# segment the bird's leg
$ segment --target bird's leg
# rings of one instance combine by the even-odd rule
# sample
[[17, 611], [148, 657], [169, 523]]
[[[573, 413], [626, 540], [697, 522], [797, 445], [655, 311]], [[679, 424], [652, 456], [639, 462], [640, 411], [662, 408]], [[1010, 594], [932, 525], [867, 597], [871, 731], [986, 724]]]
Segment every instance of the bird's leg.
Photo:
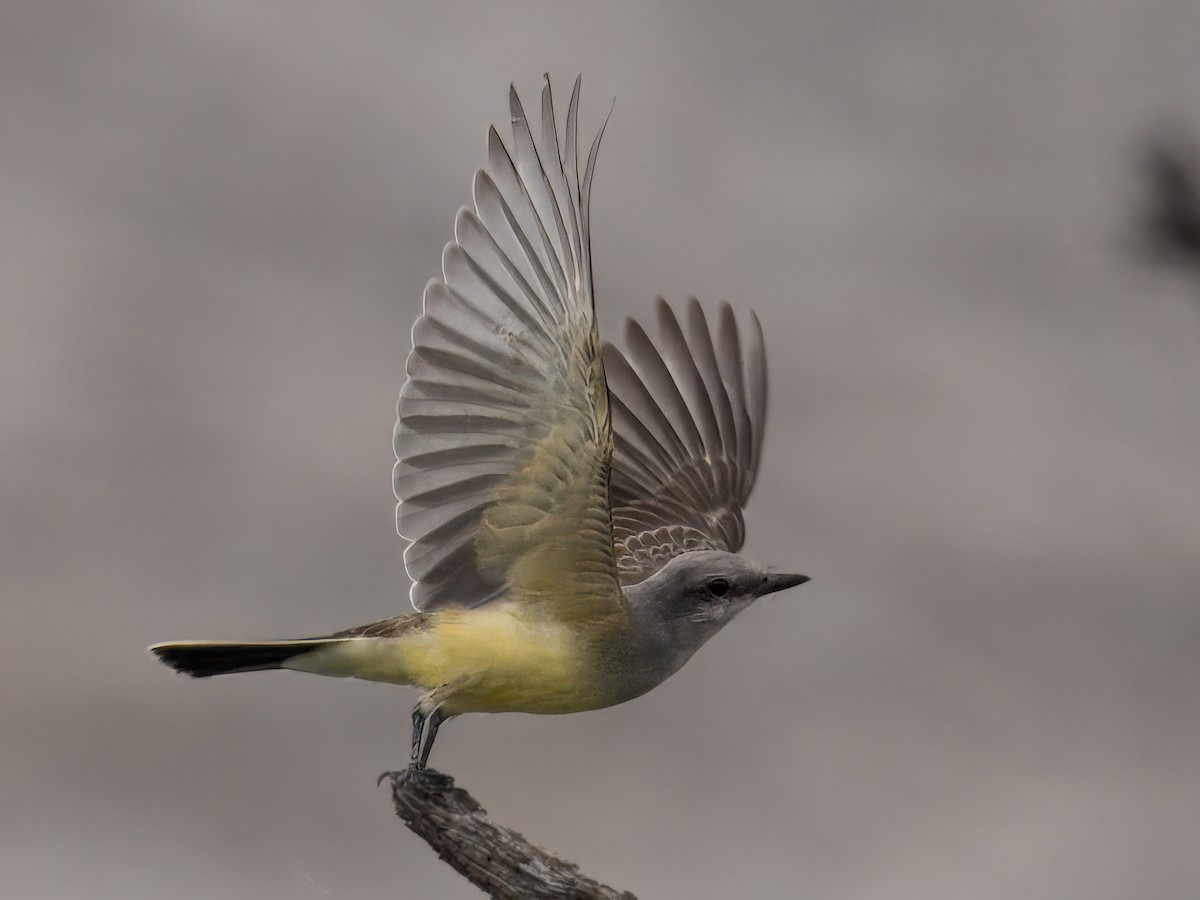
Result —
[[380, 778], [390, 778], [395, 785], [417, 780], [426, 787], [446, 789], [453, 785], [453, 779], [426, 766], [439, 726], [449, 717], [441, 712], [441, 706], [455, 693], [477, 682], [479, 676], [468, 676], [442, 685], [421, 697], [412, 712], [412, 737], [410, 763], [405, 770], [398, 772], [386, 772]]
[[[420, 750], [419, 757], [415, 761], [415, 767], [420, 770], [425, 769], [439, 726], [445, 718], [439, 708], [435, 708], [425, 722], [425, 731], [423, 745]], [[414, 745], [414, 755], [417, 749]]]
[[417, 784], [426, 789], [448, 790], [453, 787], [453, 779], [441, 773], [425, 767], [439, 726], [446, 718], [437, 707], [427, 713], [427, 703], [418, 703], [412, 714], [413, 730], [410, 763], [405, 770], [384, 772], [379, 779], [379, 784], [385, 779], [391, 780], [394, 787], [408, 783]]
[[412, 710], [412, 721], [413, 725], [410, 764], [409, 769], [423, 768], [423, 763], [419, 764], [422, 736], [426, 718], [419, 704]]
[[430, 712], [425, 713], [425, 703], [419, 703], [414, 709], [412, 715], [413, 727], [410, 762], [409, 769], [425, 769], [439, 726], [446, 719], [438, 707], [434, 707]]

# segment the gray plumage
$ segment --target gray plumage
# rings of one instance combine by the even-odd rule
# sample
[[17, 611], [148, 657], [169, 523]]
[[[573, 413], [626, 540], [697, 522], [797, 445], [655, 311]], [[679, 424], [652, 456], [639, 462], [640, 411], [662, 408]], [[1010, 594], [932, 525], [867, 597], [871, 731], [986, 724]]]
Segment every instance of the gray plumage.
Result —
[[701, 549], [737, 552], [744, 543], [745, 529], [742, 511], [753, 486], [763, 439], [766, 398], [766, 367], [763, 337], [757, 318], [751, 313], [749, 333], [743, 338], [729, 304], [721, 304], [716, 332], [710, 328], [698, 300], [691, 299], [683, 325], [661, 297], [656, 305], [660, 339], [656, 345], [636, 321], [627, 322], [625, 352], [606, 344], [604, 359], [613, 412], [616, 447], [610, 490], [616, 551], [622, 584], [637, 584], [680, 553]]
[[592, 285], [588, 207], [595, 159], [604, 128], [595, 135], [581, 182], [576, 157], [580, 83], [577, 78], [567, 111], [566, 154], [561, 156], [548, 80], [542, 94], [542, 139], [536, 142], [515, 89], [509, 89], [514, 151], [511, 155], [494, 127], [488, 132], [489, 171], [479, 170], [474, 177], [474, 210], [463, 208], [455, 221], [455, 239], [443, 250], [443, 279], [431, 281], [425, 291], [423, 315], [415, 322], [394, 435], [398, 533], [410, 542], [404, 560], [413, 584], [410, 599], [417, 610], [449, 606], [474, 607], [503, 595], [508, 585], [504, 568], [481, 559], [476, 542], [486, 510], [496, 499], [496, 491], [523, 466], [556, 421], [555, 409], [587, 402], [573, 368], [578, 363], [563, 351], [578, 345], [577, 333], [591, 325]]
[[[479, 557], [478, 540], [488, 506], [548, 434], [553, 419], [545, 410], [572, 401], [582, 388], [563, 349], [579, 342], [565, 339], [590, 316], [593, 299], [588, 209], [594, 165], [604, 127], [594, 137], [582, 180], [577, 159], [580, 82], [576, 81], [567, 111], [565, 153], [560, 148], [549, 84], [542, 91], [540, 139], [535, 139], [515, 89], [509, 92], [514, 149], [511, 154], [493, 127], [488, 136], [489, 171], [479, 170], [474, 179], [474, 210], [462, 208], [455, 223], [455, 238], [443, 252], [443, 276], [426, 287], [423, 315], [417, 320], [394, 435], [398, 532], [410, 542], [405, 554], [414, 608], [474, 607], [507, 594], [507, 572]], [[741, 329], [729, 304], [722, 304], [712, 329], [698, 301], [692, 299], [682, 322], [659, 297], [657, 344], [636, 321], [627, 322], [625, 351], [606, 343], [603, 355], [615, 447], [609, 489], [613, 549], [620, 583], [636, 585], [680, 553], [698, 549], [739, 550], [744, 541], [743, 509], [752, 488], [762, 444], [766, 398], [765, 350], [757, 317]]]

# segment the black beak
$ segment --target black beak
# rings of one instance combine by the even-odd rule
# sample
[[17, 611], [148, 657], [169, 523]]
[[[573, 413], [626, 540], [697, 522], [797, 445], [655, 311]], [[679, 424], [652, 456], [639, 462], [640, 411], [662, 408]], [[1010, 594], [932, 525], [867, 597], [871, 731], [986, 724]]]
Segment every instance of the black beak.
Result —
[[759, 591], [760, 596], [779, 591], [806, 583], [811, 579], [807, 576], [798, 574], [771, 573], [765, 576]]

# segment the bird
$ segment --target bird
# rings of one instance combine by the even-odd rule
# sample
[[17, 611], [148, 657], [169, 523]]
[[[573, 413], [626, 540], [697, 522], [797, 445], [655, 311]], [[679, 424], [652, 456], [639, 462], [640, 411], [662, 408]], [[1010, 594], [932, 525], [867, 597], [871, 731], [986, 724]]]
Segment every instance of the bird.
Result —
[[165, 664], [193, 677], [281, 669], [418, 687], [407, 774], [424, 773], [440, 725], [451, 717], [476, 712], [572, 713], [608, 707], [639, 697], [680, 669], [703, 644], [760, 597], [808, 582], [807, 576], [774, 572], [738, 554], [746, 538], [743, 511], [759, 470], [767, 405], [766, 341], [757, 315], [738, 316], [726, 301], [711, 315], [692, 297], [679, 314], [661, 297], [655, 302], [656, 340], [635, 320], [626, 320], [624, 349], [600, 340], [595, 313], [589, 210], [597, 155], [612, 109], [583, 156], [578, 138], [581, 77], [574, 80], [561, 141], [548, 75], [540, 93], [540, 132], [536, 135], [515, 88], [510, 86], [511, 145], [492, 126], [487, 135], [487, 166], [474, 174], [471, 206], [460, 208], [436, 278], [426, 285], [397, 406], [393, 484], [413, 612], [315, 638], [252, 642], [211, 640], [158, 643], [148, 649]]

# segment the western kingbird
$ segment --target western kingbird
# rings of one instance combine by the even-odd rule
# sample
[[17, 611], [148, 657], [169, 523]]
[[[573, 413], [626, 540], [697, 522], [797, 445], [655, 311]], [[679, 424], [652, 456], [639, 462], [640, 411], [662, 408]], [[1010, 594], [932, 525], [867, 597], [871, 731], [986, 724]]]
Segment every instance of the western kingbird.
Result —
[[262, 642], [189, 641], [157, 644], [150, 648], [164, 663], [195, 677], [278, 668], [416, 686], [425, 690], [414, 708], [410, 772], [424, 768], [441, 721], [468, 712], [566, 713], [608, 707], [644, 694], [678, 670], [700, 646], [758, 597], [808, 581], [805, 576], [770, 572], [737, 554], [744, 541], [743, 507], [753, 486], [763, 441], [767, 388], [763, 333], [756, 316], [740, 324], [727, 303], [711, 324], [694, 298], [680, 318], [659, 298], [657, 343], [634, 321], [627, 322], [625, 351], [600, 342], [594, 312], [588, 204], [602, 125], [581, 173], [577, 138], [580, 80], [573, 85], [561, 148], [548, 77], [541, 95], [541, 135], [536, 140], [514, 88], [510, 90], [512, 153], [492, 127], [488, 141], [488, 168], [474, 175], [473, 209], [461, 208], [442, 260], [442, 277], [426, 286], [423, 313], [414, 326], [394, 434], [397, 530], [409, 543], [404, 555], [415, 612], [317, 638]]

